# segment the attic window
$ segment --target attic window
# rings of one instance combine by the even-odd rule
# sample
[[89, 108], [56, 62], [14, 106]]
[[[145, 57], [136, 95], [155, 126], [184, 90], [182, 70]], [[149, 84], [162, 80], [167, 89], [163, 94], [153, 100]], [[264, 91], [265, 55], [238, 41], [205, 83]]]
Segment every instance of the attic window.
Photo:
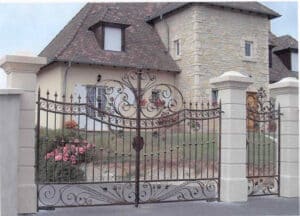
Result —
[[102, 22], [97, 23], [89, 28], [89, 30], [93, 31], [96, 39], [101, 49], [109, 51], [125, 51], [125, 30], [129, 25], [124, 24], [112, 23]]
[[121, 28], [105, 26], [104, 29], [104, 50], [117, 51], [122, 51], [122, 30]]
[[291, 55], [291, 70], [295, 72], [298, 72], [298, 53], [292, 52]]

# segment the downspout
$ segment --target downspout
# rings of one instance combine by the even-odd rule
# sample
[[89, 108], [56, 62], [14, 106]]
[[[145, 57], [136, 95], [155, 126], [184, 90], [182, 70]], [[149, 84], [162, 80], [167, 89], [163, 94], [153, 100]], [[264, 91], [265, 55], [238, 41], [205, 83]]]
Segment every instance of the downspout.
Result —
[[68, 61], [68, 65], [65, 71], [64, 72], [63, 84], [62, 88], [63, 92], [62, 92], [65, 97], [63, 97], [63, 102], [67, 102], [66, 101], [67, 94], [66, 96], [67, 90], [67, 78], [68, 72], [71, 67], [72, 63], [71, 61]]
[[167, 31], [167, 52], [169, 52], [169, 45], [170, 47], [169, 42], [169, 26], [166, 20], [164, 19], [162, 13], [160, 16], [160, 21], [161, 19], [164, 23], [166, 27]]

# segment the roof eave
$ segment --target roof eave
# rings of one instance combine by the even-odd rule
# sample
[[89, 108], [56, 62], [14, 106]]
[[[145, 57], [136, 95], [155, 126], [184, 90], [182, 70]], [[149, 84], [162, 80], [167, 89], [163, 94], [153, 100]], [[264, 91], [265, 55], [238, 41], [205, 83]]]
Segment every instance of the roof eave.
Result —
[[[46, 65], [41, 68], [41, 69], [46, 67], [51, 64], [55, 62], [69, 62], [77, 64], [82, 64], [93, 65], [102, 66], [118, 68], [139, 69], [141, 68], [137, 66], [119, 65], [103, 63], [99, 63], [90, 61], [77, 61], [65, 59], [61, 59], [53, 58], [54, 59], [49, 59]], [[170, 70], [155, 68], [149, 68], [145, 67], [144, 70], [149, 70], [162, 71], [174, 73], [180, 73], [181, 71], [180, 69], [176, 70]]]
[[[188, 3], [184, 4], [165, 12], [164, 13], [153, 16], [146, 19], [144, 20], [148, 23], [151, 24], [155, 21], [161, 17], [171, 13], [179, 9], [188, 5], [188, 4], [192, 4], [192, 2], [186, 2]], [[232, 7], [225, 7], [228, 8], [229, 8], [246, 12], [250, 12], [254, 14], [258, 14], [260, 15], [267, 16], [269, 20], [277, 18], [282, 16], [282, 15], [274, 11], [274, 13], [260, 13], [258, 12], [245, 10], [239, 9]], [[226, 6], [220, 6], [215, 4], [207, 3], [201, 3], [204, 4], [222, 8], [226, 8], [224, 7]]]

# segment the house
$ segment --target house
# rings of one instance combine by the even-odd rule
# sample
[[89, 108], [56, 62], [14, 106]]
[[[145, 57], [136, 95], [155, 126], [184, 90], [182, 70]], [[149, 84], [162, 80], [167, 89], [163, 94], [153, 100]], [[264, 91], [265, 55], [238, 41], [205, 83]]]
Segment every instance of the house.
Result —
[[85, 95], [91, 92], [92, 97], [101, 95], [102, 90], [98, 83], [100, 75], [103, 79], [120, 79], [121, 75], [126, 72], [139, 69], [155, 74], [159, 81], [177, 86], [182, 92], [187, 101], [197, 101], [212, 98], [214, 101], [217, 97], [217, 89], [213, 89], [209, 83], [209, 79], [231, 70], [240, 71], [254, 78], [254, 84], [249, 87], [249, 92], [257, 91], [258, 87], [269, 85], [269, 44], [270, 20], [280, 16], [279, 14], [257, 2], [201, 2], [193, 3], [184, 2], [180, 3], [87, 3], [79, 12], [48, 45], [39, 55], [48, 58], [48, 64], [38, 72], [38, 85], [42, 90], [42, 96], [48, 89], [53, 95], [55, 91], [60, 95]]
[[270, 37], [269, 46], [270, 50], [269, 52], [270, 56], [269, 67], [269, 80], [271, 84], [278, 81], [285, 77], [294, 77], [298, 78], [298, 41], [292, 37], [288, 35], [277, 37], [274, 34], [270, 33]]

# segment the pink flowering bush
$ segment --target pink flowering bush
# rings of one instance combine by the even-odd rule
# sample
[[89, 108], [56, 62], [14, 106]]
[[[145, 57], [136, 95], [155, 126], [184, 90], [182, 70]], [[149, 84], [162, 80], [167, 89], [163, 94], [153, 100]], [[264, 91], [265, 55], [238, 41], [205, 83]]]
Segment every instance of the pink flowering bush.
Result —
[[40, 175], [45, 181], [52, 182], [58, 182], [79, 181], [83, 181], [85, 176], [83, 170], [79, 167], [83, 163], [89, 163], [93, 158], [93, 156], [95, 145], [88, 142], [84, 140], [74, 139], [70, 139], [66, 144], [62, 146], [58, 146], [45, 154], [43, 159], [43, 166], [40, 170], [44, 171]]
[[80, 139], [74, 139], [73, 142], [68, 143], [63, 146], [59, 146], [54, 149], [46, 154], [45, 156], [45, 160], [54, 159], [55, 162], [59, 162], [61, 161], [68, 162], [74, 165], [85, 162], [86, 163], [90, 162], [92, 159], [93, 150], [95, 146], [94, 144], [89, 143], [85, 140], [81, 141], [78, 140]]
[[39, 149], [39, 180], [43, 182], [58, 182], [81, 181], [85, 181], [85, 174], [83, 170], [81, 165], [84, 163], [88, 163], [94, 159], [94, 153], [95, 145], [86, 141], [83, 137], [82, 133], [78, 133], [78, 128], [74, 126], [76, 124], [66, 122], [70, 125], [70, 127], [66, 125], [64, 130], [59, 129], [55, 130], [45, 129], [47, 128], [41, 128], [40, 132]]

